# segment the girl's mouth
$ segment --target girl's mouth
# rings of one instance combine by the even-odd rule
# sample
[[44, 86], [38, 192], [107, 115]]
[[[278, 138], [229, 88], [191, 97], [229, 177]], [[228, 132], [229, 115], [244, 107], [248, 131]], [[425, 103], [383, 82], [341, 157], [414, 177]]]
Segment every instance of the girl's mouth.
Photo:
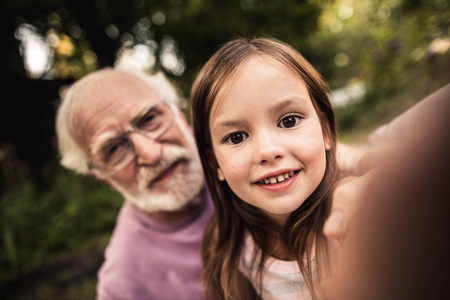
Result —
[[292, 171], [277, 175], [277, 176], [268, 177], [255, 183], [260, 184], [268, 185], [280, 183], [285, 181], [286, 180], [287, 180], [299, 172], [299, 170], [295, 171]]

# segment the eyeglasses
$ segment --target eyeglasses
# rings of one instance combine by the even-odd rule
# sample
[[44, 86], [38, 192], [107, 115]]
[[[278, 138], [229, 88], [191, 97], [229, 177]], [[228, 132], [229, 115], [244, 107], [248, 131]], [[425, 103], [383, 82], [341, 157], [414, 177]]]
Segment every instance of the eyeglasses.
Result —
[[135, 120], [131, 125], [132, 129], [125, 132], [121, 135], [110, 140], [100, 148], [101, 149], [92, 156], [88, 165], [89, 169], [96, 169], [107, 176], [113, 175], [121, 170], [131, 162], [136, 157], [136, 152], [133, 144], [130, 139], [129, 135], [133, 132], [139, 133], [143, 136], [153, 140], [156, 140], [164, 134], [170, 127], [174, 120], [174, 114], [170, 106], [166, 102], [161, 101], [148, 109]]

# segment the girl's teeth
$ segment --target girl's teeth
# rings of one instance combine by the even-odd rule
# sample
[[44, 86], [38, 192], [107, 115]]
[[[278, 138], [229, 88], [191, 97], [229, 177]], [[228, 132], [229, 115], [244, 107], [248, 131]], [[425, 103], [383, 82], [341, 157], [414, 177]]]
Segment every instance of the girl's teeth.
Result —
[[276, 177], [265, 178], [265, 179], [260, 181], [260, 183], [269, 184], [281, 183], [287, 179], [288, 179], [294, 175], [294, 171], [292, 171], [281, 175], [279, 175]]

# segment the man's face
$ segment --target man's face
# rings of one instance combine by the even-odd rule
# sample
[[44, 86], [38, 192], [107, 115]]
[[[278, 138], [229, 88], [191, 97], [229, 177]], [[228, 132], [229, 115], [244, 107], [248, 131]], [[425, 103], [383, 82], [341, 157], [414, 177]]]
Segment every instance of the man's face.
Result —
[[[95, 169], [96, 176], [106, 181], [124, 195], [126, 199], [146, 211], [172, 211], [180, 209], [198, 195], [203, 186], [203, 174], [194, 141], [185, 118], [181, 111], [174, 108], [175, 119], [171, 126], [155, 141], [133, 131], [129, 137], [135, 149], [136, 155], [133, 161], [116, 173], [110, 176], [105, 176]], [[146, 110], [163, 99], [150, 87], [138, 79], [129, 75], [116, 75], [105, 77], [87, 85], [79, 93], [77, 97], [78, 103], [74, 108], [77, 113], [76, 118], [79, 125], [76, 129], [79, 143], [90, 157], [112, 139], [119, 136], [131, 128], [131, 124]]]

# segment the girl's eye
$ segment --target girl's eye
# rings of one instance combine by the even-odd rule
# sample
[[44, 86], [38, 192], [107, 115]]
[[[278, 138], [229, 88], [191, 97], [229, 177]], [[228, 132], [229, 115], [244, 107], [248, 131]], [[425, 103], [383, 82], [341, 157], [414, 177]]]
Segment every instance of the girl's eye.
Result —
[[301, 117], [293, 115], [292, 115], [284, 117], [278, 124], [278, 127], [283, 128], [290, 128], [294, 127], [298, 125], [301, 119]]
[[248, 136], [246, 133], [240, 132], [234, 132], [236, 133], [232, 133], [226, 137], [224, 141], [227, 143], [236, 144], [238, 144], [242, 142], [249, 137]]

